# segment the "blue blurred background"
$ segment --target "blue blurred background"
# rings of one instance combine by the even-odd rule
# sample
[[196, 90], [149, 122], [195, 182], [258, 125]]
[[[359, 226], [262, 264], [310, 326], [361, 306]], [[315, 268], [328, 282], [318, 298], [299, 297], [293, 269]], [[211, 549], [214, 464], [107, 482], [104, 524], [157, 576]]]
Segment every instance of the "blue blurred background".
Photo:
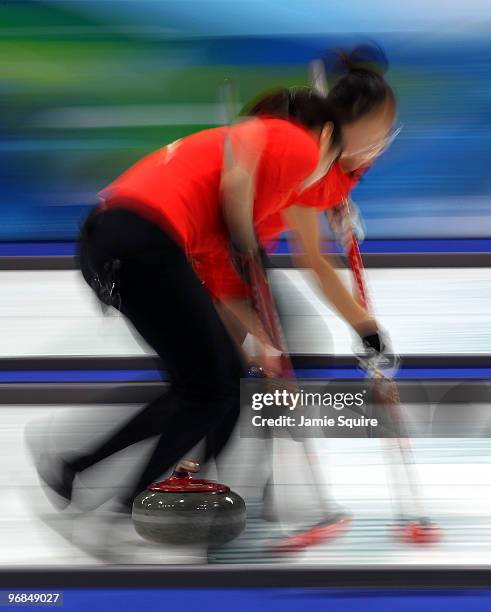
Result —
[[341, 3], [317, 0], [98, 0], [47, 2], [12, 1], [0, 4], [0, 240], [74, 240], [78, 224], [99, 189], [142, 155], [178, 137], [218, 122], [217, 91], [225, 76], [234, 79], [242, 101], [273, 85], [306, 84], [308, 62], [326, 47], [372, 38], [383, 45], [391, 62], [388, 77], [400, 98], [400, 120], [405, 126], [397, 141], [365, 178], [354, 194], [367, 222], [368, 238], [491, 237], [491, 8], [488, 1], [472, 0], [462, 3], [414, 0], [410, 3], [352, 0]]

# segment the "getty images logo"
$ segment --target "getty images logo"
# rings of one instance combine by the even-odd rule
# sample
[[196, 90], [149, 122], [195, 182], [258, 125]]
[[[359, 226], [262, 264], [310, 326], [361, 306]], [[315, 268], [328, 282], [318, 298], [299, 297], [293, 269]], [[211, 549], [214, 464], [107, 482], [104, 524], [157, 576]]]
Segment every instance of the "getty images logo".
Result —
[[285, 389], [277, 390], [270, 392], [257, 392], [252, 394], [251, 406], [253, 410], [258, 411], [264, 408], [276, 407], [280, 409], [296, 410], [294, 409], [316, 406], [329, 407], [337, 410], [342, 410], [346, 408], [361, 407], [365, 405], [366, 389], [354, 393], [338, 392], [334, 393], [322, 392], [310, 392], [302, 390], [292, 392]]

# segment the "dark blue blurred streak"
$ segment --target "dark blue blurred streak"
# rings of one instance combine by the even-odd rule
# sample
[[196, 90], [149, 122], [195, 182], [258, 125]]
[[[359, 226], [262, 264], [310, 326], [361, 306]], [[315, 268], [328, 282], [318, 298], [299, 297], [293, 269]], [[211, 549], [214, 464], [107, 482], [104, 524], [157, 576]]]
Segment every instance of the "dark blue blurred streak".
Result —
[[67, 612], [90, 609], [94, 612], [106, 611], [117, 607], [122, 610], [132, 610], [154, 608], [178, 608], [193, 612], [210, 612], [225, 608], [232, 609], [238, 612], [258, 612], [266, 609], [270, 612], [292, 612], [308, 608], [338, 612], [372, 611], [383, 612], [397, 610], [403, 612], [411, 612], [415, 609], [425, 612], [443, 610], [450, 612], [464, 609], [468, 612], [481, 611], [489, 608], [491, 593], [490, 589], [404, 589], [390, 588], [338, 589], [326, 587], [322, 589], [308, 588], [299, 589], [284, 587], [282, 588], [252, 588], [128, 589], [64, 589], [63, 607]]

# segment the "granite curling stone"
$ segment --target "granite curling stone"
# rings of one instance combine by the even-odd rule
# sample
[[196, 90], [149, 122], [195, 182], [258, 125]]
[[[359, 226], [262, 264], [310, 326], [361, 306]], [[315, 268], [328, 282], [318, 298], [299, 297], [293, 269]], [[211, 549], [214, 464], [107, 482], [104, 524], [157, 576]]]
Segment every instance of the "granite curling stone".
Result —
[[136, 497], [133, 503], [132, 516], [134, 526], [138, 534], [148, 541], [177, 545], [200, 544], [219, 545], [232, 540], [240, 535], [245, 528], [246, 522], [246, 508], [244, 500], [227, 486], [213, 481], [193, 478], [187, 471], [175, 471], [172, 476], [161, 482], [154, 483]]

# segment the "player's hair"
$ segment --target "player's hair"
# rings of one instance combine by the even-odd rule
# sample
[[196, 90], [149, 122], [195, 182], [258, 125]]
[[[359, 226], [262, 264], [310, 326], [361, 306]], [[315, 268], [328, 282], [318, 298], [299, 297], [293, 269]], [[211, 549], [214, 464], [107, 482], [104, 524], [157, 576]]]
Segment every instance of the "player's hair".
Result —
[[325, 52], [322, 58], [328, 80], [331, 86], [327, 98], [341, 124], [349, 124], [377, 110], [386, 103], [396, 106], [396, 97], [391, 87], [384, 76], [388, 69], [388, 60], [382, 48], [374, 42], [368, 44], [359, 45], [351, 50], [344, 50], [338, 49]]
[[328, 79], [333, 83], [326, 98], [309, 88], [298, 88], [282, 89], [267, 93], [254, 100], [244, 108], [241, 114], [252, 116], [271, 116], [295, 120], [311, 130], [320, 127], [327, 122], [332, 122], [335, 127], [333, 138], [334, 143], [338, 142], [340, 126], [354, 122], [376, 110], [387, 102], [396, 107], [396, 100], [394, 92], [384, 77], [388, 64], [385, 54], [379, 46], [372, 43], [357, 46], [350, 51], [337, 49], [333, 51], [326, 52], [322, 58]]
[[337, 119], [329, 102], [321, 95], [315, 92], [310, 88], [295, 88], [274, 90], [262, 95], [254, 100], [242, 110], [241, 115], [254, 116], [263, 116], [276, 117], [296, 121], [309, 129], [321, 128], [328, 122], [332, 122], [334, 126], [332, 138], [333, 142], [338, 142], [340, 136]]

